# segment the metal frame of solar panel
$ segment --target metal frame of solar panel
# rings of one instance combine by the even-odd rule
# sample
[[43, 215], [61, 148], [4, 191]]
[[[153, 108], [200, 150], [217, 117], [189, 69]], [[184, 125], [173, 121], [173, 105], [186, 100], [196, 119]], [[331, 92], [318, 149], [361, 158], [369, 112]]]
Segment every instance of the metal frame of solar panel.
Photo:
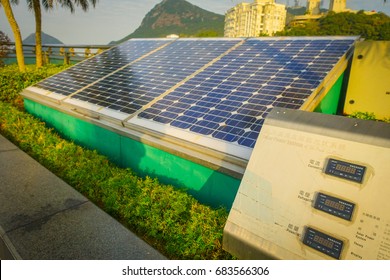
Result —
[[86, 118], [98, 125], [173, 153], [182, 155], [192, 160], [214, 168], [219, 166], [239, 173], [243, 172], [267, 113], [274, 107], [283, 107], [312, 111], [345, 69], [356, 37], [271, 37], [267, 38], [159, 39], [133, 39], [82, 62], [25, 90], [23, 96], [78, 117]]
[[347, 65], [347, 53], [351, 48], [356, 38], [333, 38], [273, 38], [249, 39], [239, 46], [171, 92], [138, 114], [136, 118], [131, 119], [126, 123], [150, 128], [149, 129], [219, 151], [223, 153], [248, 160], [266, 116], [273, 107], [284, 107], [292, 109], [314, 110], [323, 96], [345, 69]]

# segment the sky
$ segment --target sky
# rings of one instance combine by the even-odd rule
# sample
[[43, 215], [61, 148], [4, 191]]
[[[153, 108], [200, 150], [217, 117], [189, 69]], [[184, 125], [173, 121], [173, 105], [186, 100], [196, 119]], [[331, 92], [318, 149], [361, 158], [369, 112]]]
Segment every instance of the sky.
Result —
[[[48, 34], [55, 37], [66, 44], [100, 44], [105, 45], [112, 41], [118, 40], [130, 34], [140, 25], [143, 18], [152, 8], [163, 0], [98, 0], [97, 6], [84, 13], [79, 7], [73, 15], [67, 10], [60, 8], [60, 7], [48, 12], [43, 12], [43, 31]], [[25, 38], [35, 31], [34, 17], [33, 12], [28, 10], [25, 0], [20, 0], [19, 5], [13, 7], [14, 13], [22, 33], [22, 38]], [[253, 0], [187, 0], [187, 1], [204, 9], [220, 14], [225, 14], [227, 10], [239, 3], [244, 2], [253, 2]], [[372, 10], [384, 12], [390, 16], [390, 0], [387, 4], [383, 4], [383, 0], [347, 0], [347, 7], [354, 10]], [[4, 9], [0, 8], [0, 30], [7, 34], [13, 42], [13, 34], [4, 13]], [[295, 0], [276, 0], [277, 3], [294, 5]], [[324, 0], [324, 7], [329, 8], [329, 0]], [[306, 6], [306, 0], [299, 0], [302, 6]]]

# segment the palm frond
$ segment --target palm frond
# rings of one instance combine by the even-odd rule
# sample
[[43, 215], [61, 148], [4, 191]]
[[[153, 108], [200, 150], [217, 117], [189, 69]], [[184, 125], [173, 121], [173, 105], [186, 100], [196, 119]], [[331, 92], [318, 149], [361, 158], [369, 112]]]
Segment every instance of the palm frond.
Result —
[[61, 6], [63, 8], [67, 8], [72, 12], [70, 13], [74, 13], [75, 12], [75, 8], [73, 2], [74, 1], [68, 0], [57, 0]]
[[87, 11], [89, 8], [90, 4], [94, 7], [96, 6], [97, 0], [74, 0], [74, 1], [76, 5], [81, 7], [83, 11]]
[[[46, 10], [50, 10], [54, 8], [55, 4], [59, 4], [62, 8], [66, 8], [70, 10], [72, 14], [73, 13], [75, 12], [75, 6], [77, 6], [81, 7], [83, 11], [88, 11], [90, 5], [94, 8], [99, 0], [42, 0], [41, 3], [42, 3], [42, 7]], [[33, 2], [36, 1], [41, 1], [39, 0], [26, 0], [29, 11], [33, 9]], [[19, 4], [19, 0], [10, 0], [10, 3], [14, 5], [18, 5]], [[2, 6], [0, 1], [0, 7]]]
[[[19, 4], [19, 0], [10, 0], [10, 3], [14, 5], [18, 5]], [[0, 8], [2, 5], [0, 1], [0, 3]]]
[[27, 2], [28, 9], [31, 10], [33, 9], [33, 0], [29, 0], [25, 1]]
[[54, 5], [54, 2], [56, 1], [52, 0], [42, 0], [41, 3], [42, 1], [42, 5], [45, 10], [48, 10], [53, 9]]

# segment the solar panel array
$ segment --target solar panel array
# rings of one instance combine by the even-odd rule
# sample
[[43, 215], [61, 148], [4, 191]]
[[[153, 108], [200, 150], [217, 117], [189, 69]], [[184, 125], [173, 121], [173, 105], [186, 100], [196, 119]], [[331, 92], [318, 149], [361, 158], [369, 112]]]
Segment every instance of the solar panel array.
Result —
[[350, 41], [328, 40], [285, 40], [281, 41], [250, 39], [243, 44], [200, 73], [149, 108], [140, 113], [139, 117], [204, 135], [245, 146], [253, 148], [267, 113], [274, 107], [284, 107], [294, 109], [299, 109], [305, 101], [319, 85], [329, 72], [350, 47]]
[[62, 95], [67, 96], [91, 84], [139, 58], [140, 57], [169, 42], [169, 40], [130, 40], [122, 44], [90, 59], [78, 63], [76, 67], [73, 67], [50, 78], [36, 84], [35, 86]]
[[90, 104], [124, 114], [122, 121], [128, 119], [141, 121], [143, 125], [149, 125], [160, 132], [169, 131], [165, 128], [173, 128], [171, 134], [176, 137], [175, 131], [182, 131], [202, 137], [251, 149], [254, 146], [265, 117], [273, 107], [284, 107], [298, 110], [320, 85], [329, 73], [352, 46], [357, 38], [352, 37], [306, 38], [286, 38], [221, 39], [131, 40], [39, 83], [35, 86], [64, 96], [64, 102], [76, 100], [86, 105]]
[[202, 41], [194, 40], [186, 40], [173, 42], [161, 50], [154, 53], [143, 59], [133, 63], [94, 84], [73, 96], [72, 98], [89, 102], [104, 107], [130, 114], [132, 114], [171, 88], [184, 79], [192, 74], [236, 44], [237, 42], [233, 41], [217, 40]]

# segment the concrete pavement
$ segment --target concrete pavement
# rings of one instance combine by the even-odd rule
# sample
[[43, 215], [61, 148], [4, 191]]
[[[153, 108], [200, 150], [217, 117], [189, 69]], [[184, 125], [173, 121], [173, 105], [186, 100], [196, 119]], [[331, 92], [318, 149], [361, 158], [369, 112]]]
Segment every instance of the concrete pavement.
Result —
[[37, 260], [46, 259], [59, 260], [63, 259], [72, 260], [78, 260], [82, 259], [97, 260], [165, 259], [165, 257], [95, 205], [18, 148], [0, 134], [0, 259], [32, 259]]

